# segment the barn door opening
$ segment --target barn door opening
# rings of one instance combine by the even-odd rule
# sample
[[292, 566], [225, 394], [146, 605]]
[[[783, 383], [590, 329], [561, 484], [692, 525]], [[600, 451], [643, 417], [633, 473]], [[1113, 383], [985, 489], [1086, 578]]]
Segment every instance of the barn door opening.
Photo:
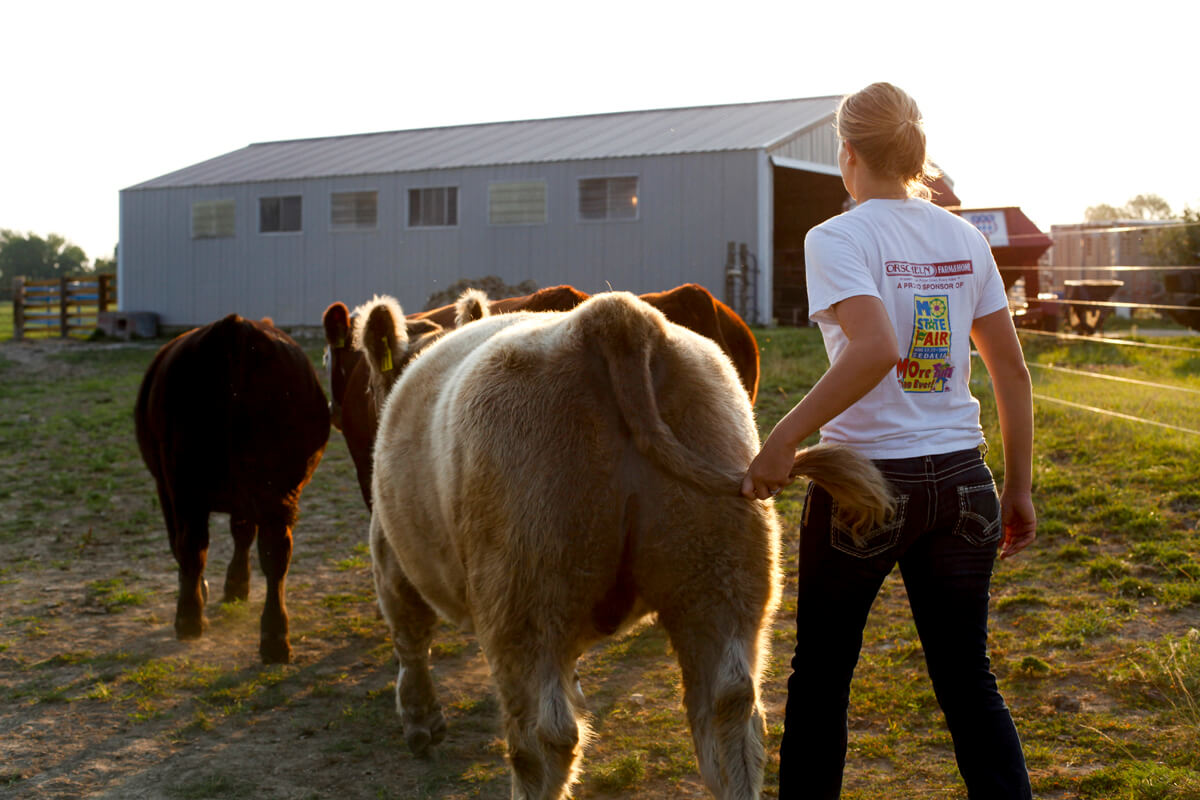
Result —
[[846, 210], [849, 198], [837, 168], [827, 165], [773, 157], [774, 214], [773, 245], [773, 299], [774, 315], [778, 325], [803, 326], [808, 325], [808, 307], [803, 244], [805, 235], [814, 226]]

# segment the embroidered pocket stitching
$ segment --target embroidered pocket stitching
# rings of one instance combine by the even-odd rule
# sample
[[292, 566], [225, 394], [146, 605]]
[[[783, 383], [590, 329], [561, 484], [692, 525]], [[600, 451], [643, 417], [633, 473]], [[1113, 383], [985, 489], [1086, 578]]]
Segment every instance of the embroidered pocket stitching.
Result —
[[889, 520], [879, 527], [869, 531], [865, 538], [866, 544], [861, 546], [856, 544], [849, 528], [838, 520], [838, 503], [833, 501], [831, 511], [830, 544], [835, 549], [852, 556], [865, 559], [880, 554], [895, 545], [904, 526], [909, 495], [905, 494], [895, 496], [895, 511]]
[[[955, 528], [955, 534], [961, 536], [974, 544], [985, 545], [993, 542], [1000, 538], [1000, 524], [999, 503], [994, 482], [979, 484], [957, 486], [960, 515]], [[970, 500], [972, 495], [977, 494], [982, 491], [987, 491], [996, 500], [997, 514], [991, 519], [973, 511]], [[969, 522], [975, 522], [980, 531], [976, 536], [969, 529]]]

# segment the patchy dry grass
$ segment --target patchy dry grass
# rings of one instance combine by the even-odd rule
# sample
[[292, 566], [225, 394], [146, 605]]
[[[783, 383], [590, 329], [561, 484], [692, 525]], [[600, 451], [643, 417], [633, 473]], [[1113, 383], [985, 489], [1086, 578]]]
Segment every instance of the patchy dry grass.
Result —
[[[317, 474], [303, 496], [288, 591], [295, 662], [263, 667], [256, 658], [263, 583], [256, 575], [249, 603], [209, 604], [210, 629], [199, 642], [177, 643], [172, 631], [176, 580], [151, 482], [133, 443], [132, 398], [155, 347], [44, 341], [0, 344], [0, 633], [0, 797], [309, 798], [499, 798], [509, 796], [498, 705], [475, 639], [443, 625], [432, 656], [449, 726], [449, 737], [431, 760], [408, 755], [393, 707], [394, 660], [374, 603], [365, 535], [367, 520], [344, 443], [335, 431]], [[993, 591], [992, 660], [1025, 742], [1037, 796], [1049, 798], [1181, 798], [1200, 796], [1200, 643], [1194, 630], [1200, 627], [1200, 442], [1194, 437], [1039, 403], [1036, 489], [1043, 532], [1033, 550], [997, 567]], [[705, 797], [696, 769], [672, 652], [660, 628], [648, 626], [585, 655], [579, 666], [597, 734], [586, 755], [580, 798]], [[899, 580], [890, 578], [875, 605], [853, 689], [847, 798], [964, 796]], [[817, 380], [826, 365], [820, 339], [812, 329], [759, 331], [764, 369], [758, 414], [765, 430]], [[1115, 353], [1104, 344], [1065, 349], [1053, 343], [1028, 345], [1030, 361], [1115, 372], [1127, 377], [1200, 389], [1200, 362], [1184, 352]], [[1158, 393], [1097, 390], [1086, 377], [1035, 369], [1036, 391], [1200, 429], [1196, 407]], [[771, 673], [764, 685], [772, 752], [777, 749], [793, 629], [796, 531], [801, 492], [785, 492], [778, 504], [786, 523], [785, 599], [772, 636]], [[224, 518], [213, 517], [209, 579], [218, 584], [232, 549]], [[999, 443], [982, 369], [974, 376], [991, 441]], [[767, 794], [773, 795], [778, 768], [774, 759], [767, 768]], [[997, 445], [988, 459], [1000, 479], [1003, 461]], [[1175, 342], [1200, 349], [1200, 339], [1181, 337]]]

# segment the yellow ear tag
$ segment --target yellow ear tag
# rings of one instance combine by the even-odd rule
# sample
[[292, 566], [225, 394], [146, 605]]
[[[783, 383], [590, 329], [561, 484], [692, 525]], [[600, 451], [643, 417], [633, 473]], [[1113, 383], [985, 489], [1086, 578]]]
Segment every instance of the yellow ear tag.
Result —
[[390, 372], [394, 367], [391, 351], [386, 338], [381, 339], [383, 346], [383, 356], [381, 370], [384, 372]]

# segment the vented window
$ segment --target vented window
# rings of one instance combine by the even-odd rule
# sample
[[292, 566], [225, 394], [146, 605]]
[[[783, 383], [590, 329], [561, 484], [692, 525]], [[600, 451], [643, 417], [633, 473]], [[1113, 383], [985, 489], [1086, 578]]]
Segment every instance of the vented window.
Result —
[[620, 220], [638, 220], [638, 177], [608, 177], [582, 179], [579, 182], [579, 219], [589, 221]]
[[408, 195], [409, 203], [408, 226], [415, 227], [457, 226], [457, 187], [431, 187], [433, 188], [410, 189]]
[[235, 203], [233, 199], [197, 202], [192, 205], [192, 239], [233, 237], [235, 232]]
[[489, 185], [489, 223], [493, 225], [524, 224], [544, 224], [547, 220], [547, 189], [544, 181], [493, 183]]
[[377, 212], [378, 204], [376, 191], [333, 193], [331, 199], [331, 228], [336, 231], [374, 229], [377, 225]]
[[302, 201], [300, 195], [294, 196], [268, 197], [260, 198], [260, 233], [289, 232], [301, 231], [301, 221]]

